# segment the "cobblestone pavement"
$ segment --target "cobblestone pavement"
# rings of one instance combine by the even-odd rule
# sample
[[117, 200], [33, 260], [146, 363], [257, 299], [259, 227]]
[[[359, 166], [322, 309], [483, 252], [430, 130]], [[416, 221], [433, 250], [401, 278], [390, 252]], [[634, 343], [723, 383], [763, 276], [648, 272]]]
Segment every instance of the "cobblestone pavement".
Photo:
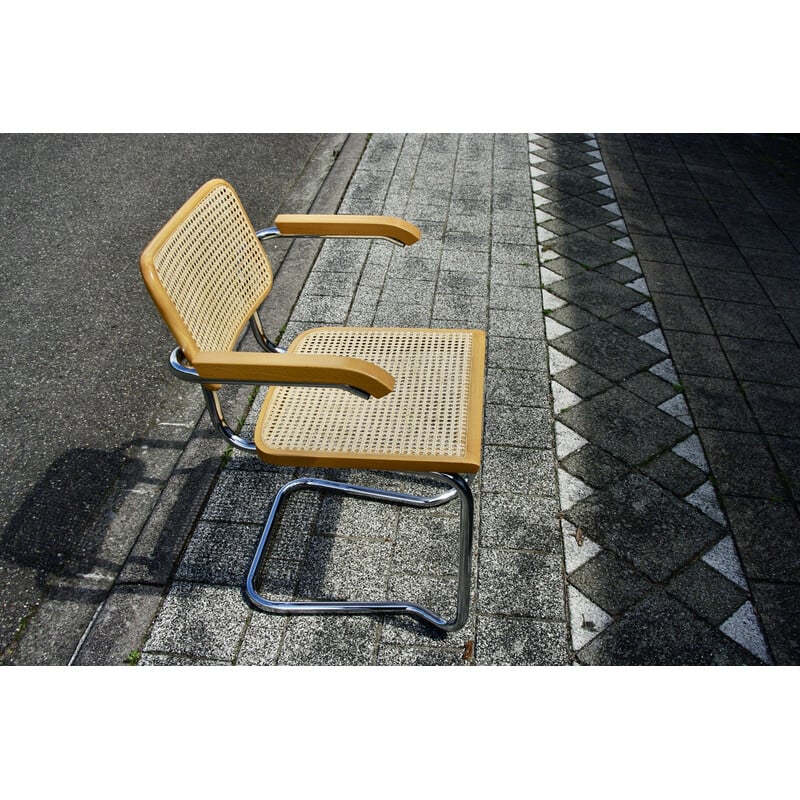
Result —
[[[283, 334], [284, 341], [315, 325], [474, 326], [488, 330], [484, 463], [475, 486], [477, 522], [470, 621], [462, 631], [445, 636], [405, 617], [276, 617], [251, 610], [240, 587], [276, 487], [294, 474], [236, 453], [221, 471], [154, 619], [142, 651], [141, 664], [537, 665], [542, 664], [797, 664], [797, 406], [796, 402], [798, 226], [786, 211], [798, 197], [771, 160], [736, 159], [755, 139], [528, 134], [430, 135], [372, 135], [338, 212], [383, 213], [409, 218], [423, 230], [422, 242], [403, 251], [385, 243], [326, 241], [316, 258]], [[379, 599], [398, 594], [447, 614], [454, 594], [455, 517], [330, 498], [292, 499], [265, 571], [263, 593], [277, 596]]]
[[578, 662], [589, 664], [746, 664], [770, 660], [725, 515], [720, 508], [709, 467], [637, 256], [595, 138], [585, 135], [531, 136], [531, 164], [551, 373], [572, 640]]

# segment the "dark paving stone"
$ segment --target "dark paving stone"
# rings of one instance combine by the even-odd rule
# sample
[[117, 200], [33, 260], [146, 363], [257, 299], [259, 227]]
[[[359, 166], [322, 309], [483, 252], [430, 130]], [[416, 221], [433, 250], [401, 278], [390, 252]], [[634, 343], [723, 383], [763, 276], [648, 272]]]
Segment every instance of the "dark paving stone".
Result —
[[672, 236], [678, 238], [690, 238], [705, 242], [725, 245], [731, 243], [731, 237], [725, 227], [720, 223], [714, 220], [691, 217], [666, 215], [664, 219], [668, 229]]
[[654, 196], [660, 195], [664, 195], [668, 196], [672, 195], [684, 198], [698, 199], [703, 200], [704, 196], [693, 180], [682, 178], [668, 178], [651, 175], [647, 175], [647, 182]]
[[641, 260], [640, 264], [651, 293], [663, 292], [672, 294], [696, 296], [697, 292], [686, 268], [679, 264], [657, 262], [653, 261]]
[[717, 334], [782, 342], [792, 341], [792, 337], [778, 313], [768, 306], [707, 299], [704, 304]]
[[749, 266], [738, 249], [732, 246], [713, 244], [686, 239], [677, 239], [676, 244], [684, 261], [688, 265], [725, 270], [731, 272], [750, 272]]
[[612, 213], [603, 208], [577, 197], [566, 200], [547, 204], [542, 207], [543, 211], [568, 223], [575, 228], [584, 229], [605, 224], [619, 218], [618, 215]]
[[675, 158], [664, 159], [660, 153], [658, 157], [653, 157], [646, 155], [640, 155], [637, 159], [641, 170], [646, 179], [654, 176], [674, 180], [691, 180], [691, 174], [683, 164], [675, 152]]
[[603, 550], [570, 575], [569, 582], [596, 604], [612, 616], [616, 616], [624, 612], [654, 588], [652, 583], [608, 550]]
[[741, 252], [754, 273], [758, 275], [772, 276], [793, 279], [800, 279], [800, 255], [769, 252], [742, 248]]
[[695, 296], [687, 296], [672, 294], [665, 294], [653, 291], [652, 296], [662, 327], [667, 330], [676, 330], [680, 331], [713, 334], [714, 330], [701, 301]]
[[645, 598], [621, 620], [610, 627], [582, 649], [578, 655], [582, 663], [599, 665], [759, 665], [758, 660], [730, 639], [706, 623], [676, 600], [664, 592], [656, 591]]
[[618, 195], [619, 206], [623, 211], [627, 229], [632, 233], [662, 236], [666, 236], [668, 232], [661, 215], [656, 207], [638, 207], [627, 204], [623, 205], [624, 199]]
[[557, 378], [559, 383], [582, 398], [588, 398], [611, 387], [611, 382], [582, 364], [577, 364], [558, 373]]
[[[623, 233], [617, 229], [612, 227], [609, 225], [600, 225], [587, 229], [587, 232], [596, 237], [611, 242], [615, 242], [620, 239], [625, 237], [627, 234]], [[619, 218], [615, 215], [615, 219]]]
[[[583, 272], [584, 268], [572, 260], [560, 256], [542, 263], [542, 266], [566, 278]], [[548, 243], [545, 243], [543, 249], [553, 249], [548, 247]]]
[[788, 309], [785, 308], [779, 309], [779, 313], [783, 322], [787, 327], [796, 342], [800, 345], [800, 309]]
[[705, 473], [685, 460], [671, 452], [667, 452], [641, 467], [641, 471], [664, 488], [681, 497], [685, 497], [706, 481], [707, 477]]
[[765, 305], [770, 303], [769, 299], [762, 289], [757, 279], [753, 275], [744, 273], [729, 273], [723, 270], [690, 266], [688, 269], [701, 296], [707, 298]]
[[599, 239], [587, 233], [580, 231], [560, 238], [552, 242], [552, 249], [562, 255], [588, 267], [596, 267], [606, 263], [618, 261], [631, 255], [630, 251], [608, 242]]
[[557, 219], [548, 220], [542, 223], [536, 223], [541, 225], [541, 227], [559, 236], [563, 236], [576, 231], [580, 229], [579, 228], [561, 219], [555, 218]]
[[800, 280], [795, 280], [786, 278], [770, 276], [761, 276], [760, 282], [773, 304], [779, 307], [800, 308]]
[[656, 406], [661, 404], [675, 395], [675, 388], [668, 382], [646, 370], [629, 378], [620, 385], [625, 389]]
[[618, 263], [608, 263], [597, 268], [598, 272], [612, 279], [621, 284], [625, 284], [637, 279], [641, 276], [638, 273]]
[[647, 260], [681, 264], [682, 260], [672, 240], [669, 236], [648, 235], [631, 232], [631, 238], [634, 244], [635, 250], [640, 260]]
[[768, 385], [757, 383], [751, 383], [745, 382], [743, 386], [747, 398], [763, 431], [768, 434], [790, 437], [800, 438], [800, 389], [795, 387]]
[[698, 191], [699, 198], [684, 196], [673, 193], [665, 195], [653, 192], [653, 198], [661, 214], [665, 216], [689, 217], [694, 219], [717, 222], [717, 218], [712, 208]]
[[688, 402], [695, 422], [700, 427], [751, 432], [758, 432], [756, 421], [737, 382], [732, 380], [710, 377], [685, 375], [683, 380]]
[[635, 312], [626, 310], [612, 316], [608, 318], [608, 322], [616, 327], [620, 328], [632, 336], [637, 337], [649, 332], [658, 326], [658, 325], [642, 315]]
[[700, 512], [666, 492], [654, 482], [641, 475], [632, 474], [579, 502], [565, 513], [570, 521], [582, 527], [585, 534], [595, 541], [619, 555], [652, 580], [661, 582], [692, 560], [709, 544], [720, 537], [724, 530]]
[[750, 585], [754, 601], [775, 661], [779, 665], [800, 665], [800, 583], [780, 584], [755, 582]]
[[621, 388], [614, 387], [604, 393], [588, 399], [564, 411], [559, 417], [565, 424], [588, 440], [596, 443], [612, 454], [632, 465], [638, 464], [669, 448], [687, 436], [687, 427], [670, 416]]
[[796, 502], [800, 502], [800, 438], [787, 438], [771, 436], [767, 438], [769, 447], [777, 461], [780, 474]]
[[750, 581], [800, 582], [800, 518], [791, 503], [733, 496], [726, 498], [726, 507], [734, 538], [747, 576]]
[[[555, 145], [573, 146], [578, 146], [582, 145], [589, 139], [594, 137], [584, 133], [541, 133], [537, 142], [544, 147], [551, 147]], [[545, 138], [551, 145], [541, 140]]]
[[724, 336], [720, 336], [720, 342], [735, 374], [739, 380], [800, 386], [800, 348], [795, 343], [767, 342], [761, 340]]
[[630, 309], [643, 303], [646, 299], [643, 295], [618, 283], [595, 271], [583, 270], [582, 272], [547, 286], [549, 291], [568, 302], [576, 304], [600, 318], [605, 318], [624, 309]]
[[553, 319], [575, 330], [598, 322], [598, 318], [592, 314], [576, 305], [569, 304], [551, 312], [549, 316]]
[[757, 434], [734, 431], [713, 430], [701, 428], [699, 431], [710, 467], [720, 490], [724, 495], [732, 494], [766, 498], [782, 498], [783, 488], [775, 464], [762, 436]]
[[560, 336], [553, 344], [557, 349], [582, 364], [589, 365], [602, 375], [612, 381], [619, 381], [637, 372], [647, 369], [665, 358], [665, 354], [658, 350], [606, 322], [600, 322]]
[[729, 224], [730, 238], [739, 246], [788, 253], [795, 253], [793, 243], [774, 225], [768, 225], [749, 226]]
[[716, 571], [701, 561], [696, 561], [669, 582], [667, 590], [692, 610], [716, 627], [720, 626], [726, 620], [748, 599], [747, 593]]
[[[552, 188], [564, 194], [572, 196], [579, 196], [594, 193], [605, 187], [599, 182], [592, 178], [588, 178], [569, 171], [564, 171], [553, 174], [540, 175], [537, 179]], [[544, 190], [541, 194], [546, 195]], [[606, 197], [606, 202], [609, 202]]]
[[592, 156], [573, 147], [558, 146], [554, 146], [536, 152], [535, 154], [560, 167], [569, 169], [593, 163], [597, 160], [596, 156]]
[[628, 471], [628, 466], [608, 453], [597, 445], [590, 443], [561, 461], [561, 466], [571, 474], [579, 478], [589, 485], [595, 488], [602, 488], [625, 475]]
[[666, 336], [671, 355], [679, 373], [683, 375], [691, 374], [715, 377], [731, 377], [731, 371], [724, 353], [715, 336], [680, 331], [666, 330]]

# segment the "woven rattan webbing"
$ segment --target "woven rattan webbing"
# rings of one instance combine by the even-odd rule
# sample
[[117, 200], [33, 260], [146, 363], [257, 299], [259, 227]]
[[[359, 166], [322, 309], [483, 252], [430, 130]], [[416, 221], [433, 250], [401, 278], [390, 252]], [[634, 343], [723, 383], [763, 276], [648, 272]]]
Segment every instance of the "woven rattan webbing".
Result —
[[467, 331], [329, 328], [310, 331], [298, 337], [290, 348], [294, 353], [328, 354], [356, 357], [378, 364], [395, 376], [395, 389], [385, 397], [362, 400], [342, 390], [311, 388], [273, 388], [262, 412], [259, 447], [274, 451], [338, 453], [362, 456], [461, 457], [465, 455], [470, 413], [469, 404], [473, 338]]
[[268, 259], [238, 199], [226, 186], [217, 186], [203, 199], [160, 248], [154, 257], [154, 266], [163, 285], [200, 350], [232, 350], [243, 325], [253, 309], [268, 292], [272, 283], [272, 274]]

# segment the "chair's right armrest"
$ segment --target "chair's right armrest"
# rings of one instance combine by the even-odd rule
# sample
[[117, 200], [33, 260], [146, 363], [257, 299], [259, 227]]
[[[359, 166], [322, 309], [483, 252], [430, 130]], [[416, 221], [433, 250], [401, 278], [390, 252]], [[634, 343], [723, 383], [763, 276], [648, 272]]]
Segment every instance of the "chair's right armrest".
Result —
[[394, 379], [391, 374], [376, 364], [360, 359], [349, 357], [325, 355], [228, 351], [201, 351], [195, 355], [191, 363], [200, 381], [207, 384], [230, 383], [324, 386], [352, 388], [363, 394], [380, 398], [391, 392], [394, 387]]

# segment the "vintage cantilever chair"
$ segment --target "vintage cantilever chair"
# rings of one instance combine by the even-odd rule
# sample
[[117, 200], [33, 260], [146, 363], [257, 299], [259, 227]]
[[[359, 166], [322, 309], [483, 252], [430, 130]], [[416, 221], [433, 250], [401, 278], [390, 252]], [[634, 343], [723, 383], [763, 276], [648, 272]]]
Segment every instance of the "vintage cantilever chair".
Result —
[[[276, 613], [411, 614], [449, 632], [463, 627], [468, 614], [473, 523], [473, 499], [468, 480], [480, 467], [485, 349], [485, 334], [476, 330], [331, 327], [306, 330], [285, 349], [272, 343], [265, 335], [257, 311], [272, 287], [272, 272], [262, 241], [275, 237], [309, 236], [385, 238], [403, 246], [415, 243], [421, 234], [413, 224], [391, 217], [336, 215], [278, 215], [272, 227], [255, 231], [233, 187], [219, 178], [206, 183], [175, 213], [141, 255], [141, 271], [150, 294], [178, 344], [170, 356], [170, 365], [180, 378], [201, 384], [213, 425], [231, 445], [277, 465], [424, 473], [447, 489], [433, 498], [306, 476], [289, 481], [277, 493], [247, 577], [246, 596], [256, 608]], [[254, 588], [270, 533], [284, 500], [291, 492], [308, 489], [330, 491], [341, 495], [420, 508], [437, 507], [460, 497], [460, 532], [458, 548], [458, 582], [455, 615], [448, 620], [417, 604], [400, 601], [271, 601]], [[268, 384], [269, 389], [259, 415], [253, 442], [240, 437], [226, 424], [217, 392], [223, 383]], [[235, 349], [249, 323], [263, 352], [240, 352]]]

